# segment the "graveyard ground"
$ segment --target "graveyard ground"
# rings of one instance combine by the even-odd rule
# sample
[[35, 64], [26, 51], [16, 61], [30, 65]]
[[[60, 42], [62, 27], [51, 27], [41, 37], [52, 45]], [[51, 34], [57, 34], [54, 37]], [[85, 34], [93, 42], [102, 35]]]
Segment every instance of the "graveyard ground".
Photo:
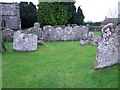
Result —
[[117, 88], [118, 86], [118, 65], [114, 65], [114, 66], [99, 70], [94, 70], [93, 65], [94, 65], [97, 47], [93, 46], [80, 46], [78, 41], [73, 42], [67, 41], [69, 42], [46, 42], [44, 46], [38, 46], [38, 50], [34, 52], [13, 52], [12, 47], [12, 43], [5, 43], [7, 50], [3, 55], [2, 64], [3, 62], [3, 76], [2, 80], [3, 88], [16, 88], [20, 87], [27, 88], [27, 87], [32, 88], [40, 88], [38, 87], [45, 88], [54, 88], [52, 87], [59, 88], [108, 88]]

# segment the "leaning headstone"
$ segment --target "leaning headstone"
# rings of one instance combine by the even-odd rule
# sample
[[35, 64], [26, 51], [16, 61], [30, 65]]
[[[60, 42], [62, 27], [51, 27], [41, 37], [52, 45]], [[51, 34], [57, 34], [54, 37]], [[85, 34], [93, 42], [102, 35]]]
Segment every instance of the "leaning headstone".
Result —
[[117, 63], [118, 63], [118, 41], [117, 28], [116, 30], [114, 24], [110, 23], [108, 24], [102, 28], [102, 38], [98, 46], [98, 49], [96, 57], [95, 69], [102, 68], [113, 65]]
[[120, 23], [116, 29], [118, 30], [118, 54], [119, 54], [118, 58], [119, 64], [120, 62]]
[[8, 28], [7, 28], [3, 30], [2, 33], [2, 37], [4, 42], [7, 41], [11, 42], [13, 39], [13, 35], [14, 31], [12, 29]]
[[16, 51], [33, 51], [37, 50], [37, 36], [34, 34], [27, 34], [22, 31], [23, 30], [18, 30], [20, 31], [16, 31], [14, 34], [13, 39], [13, 50]]

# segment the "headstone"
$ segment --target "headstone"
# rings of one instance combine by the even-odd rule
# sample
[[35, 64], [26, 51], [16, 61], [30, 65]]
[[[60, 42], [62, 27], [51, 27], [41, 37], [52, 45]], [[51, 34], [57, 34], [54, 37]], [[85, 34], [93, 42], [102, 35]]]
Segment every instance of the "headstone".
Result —
[[102, 38], [98, 46], [98, 49], [96, 57], [95, 69], [102, 68], [113, 65], [118, 63], [118, 34], [117, 36], [118, 32], [117, 34], [117, 29], [115, 29], [115, 27], [113, 23], [110, 23], [106, 25], [102, 28]]
[[91, 30], [88, 34], [88, 39], [90, 40], [94, 40], [94, 32], [91, 32]]
[[51, 26], [51, 25], [47, 25], [43, 27], [43, 37], [45, 38], [42, 38], [46, 41], [53, 41], [55, 36], [54, 34], [55, 32], [53, 31], [55, 31], [54, 27]]
[[55, 27], [54, 33], [55, 37], [53, 37], [57, 39], [54, 41], [60, 41], [64, 40], [63, 34], [64, 36], [64, 32], [63, 28], [59, 27], [57, 27], [56, 29]]
[[119, 64], [120, 62], [120, 23], [116, 29], [118, 30], [118, 49], [119, 57], [118, 55]]
[[88, 28], [87, 27], [77, 26], [76, 26], [72, 28], [71, 26], [67, 26], [64, 28], [59, 27], [55, 28], [49, 25], [47, 25], [43, 27], [43, 37], [45, 41], [67, 41], [80, 40], [82, 38], [87, 38]]
[[13, 50], [18, 51], [33, 51], [37, 50], [37, 36], [34, 34], [27, 34], [22, 31], [23, 30], [18, 30], [20, 31], [16, 31], [14, 34], [13, 39]]
[[98, 46], [100, 41], [101, 41], [101, 36], [94, 36], [93, 43], [94, 46]]
[[7, 28], [3, 30], [2, 33], [2, 37], [4, 42], [7, 41], [11, 42], [13, 39], [13, 35], [14, 31], [9, 28]]
[[28, 29], [27, 32], [29, 34], [34, 34], [38, 36], [38, 40], [43, 40], [43, 35], [41, 27], [40, 29], [40, 24], [37, 22], [35, 22], [34, 25], [34, 27]]
[[84, 40], [80, 40], [80, 45], [82, 46], [86, 45], [86, 41]]
[[73, 40], [79, 40], [83, 37], [82, 34], [83, 30], [82, 32], [82, 27], [78, 26], [75, 26], [73, 29], [74, 34], [75, 32], [75, 39]]
[[35, 22], [34, 25], [35, 28], [40, 28], [40, 23], [39, 22]]

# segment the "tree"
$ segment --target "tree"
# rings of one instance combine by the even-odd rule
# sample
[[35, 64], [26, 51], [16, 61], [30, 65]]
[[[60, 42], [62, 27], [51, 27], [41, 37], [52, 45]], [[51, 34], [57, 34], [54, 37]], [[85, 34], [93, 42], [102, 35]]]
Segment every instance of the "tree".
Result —
[[79, 25], [83, 23], [84, 21], [84, 16], [81, 8], [79, 7], [76, 13], [76, 8], [74, 4], [75, 4], [75, 0], [72, 1], [74, 2], [61, 2], [61, 0], [58, 1], [60, 2], [40, 2], [38, 6], [39, 7], [37, 11], [37, 18], [38, 22], [40, 22], [42, 26], [50, 24], [48, 25], [60, 25], [73, 24], [77, 24]]
[[74, 2], [69, 2], [67, 3], [68, 7], [68, 11], [67, 9], [68, 13], [68, 20], [67, 24], [75, 24], [75, 22], [74, 18], [76, 14], [76, 8], [74, 4], [76, 3]]
[[21, 23], [21, 27], [24, 28], [28, 28], [33, 26], [34, 22], [38, 21], [37, 20], [36, 13], [36, 6], [31, 2], [27, 3], [29, 2], [20, 2], [20, 13]]
[[38, 6], [39, 7], [37, 11], [37, 18], [38, 22], [40, 22], [42, 26], [49, 24], [50, 25], [62, 25], [66, 24], [68, 20], [68, 16], [67, 7], [64, 3], [56, 2], [40, 2]]
[[81, 8], [80, 7], [79, 5], [77, 12], [74, 17], [74, 19], [75, 23], [79, 25], [83, 24], [84, 20], [84, 18], [85, 18]]

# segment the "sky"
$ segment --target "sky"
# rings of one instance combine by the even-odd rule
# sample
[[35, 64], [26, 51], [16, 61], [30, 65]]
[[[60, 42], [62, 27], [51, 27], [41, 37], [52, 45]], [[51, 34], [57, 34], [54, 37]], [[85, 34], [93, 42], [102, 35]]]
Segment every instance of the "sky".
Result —
[[[83, 11], [83, 15], [84, 13], [85, 19], [83, 20], [88, 21], [97, 22], [102, 21], [106, 18], [104, 17], [113, 18], [117, 17], [118, 11], [118, 3], [120, 0], [76, 0], [75, 6], [77, 6], [75, 7], [81, 6], [81, 7]], [[23, 1], [32, 2], [36, 5], [38, 4], [38, 0], [4, 0], [4, 2], [18, 2]]]

